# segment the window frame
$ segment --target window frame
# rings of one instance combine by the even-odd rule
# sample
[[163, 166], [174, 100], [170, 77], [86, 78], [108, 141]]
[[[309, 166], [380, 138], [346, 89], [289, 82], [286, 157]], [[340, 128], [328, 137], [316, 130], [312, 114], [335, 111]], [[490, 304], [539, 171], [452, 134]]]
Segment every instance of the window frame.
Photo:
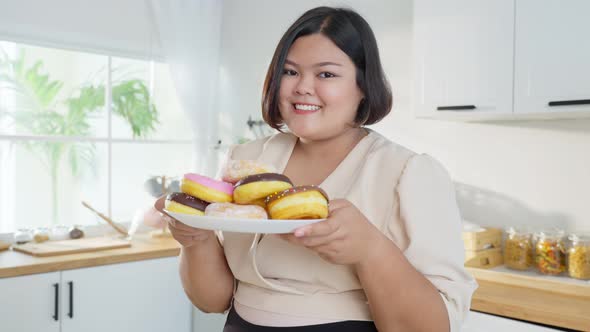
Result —
[[[78, 50], [77, 52], [106, 56], [107, 58], [107, 72], [105, 84], [105, 109], [107, 117], [107, 133], [106, 137], [77, 136], [70, 136], [56, 135], [52, 136], [36, 135], [25, 135], [0, 133], [0, 144], [8, 142], [9, 143], [24, 141], [59, 142], [77, 142], [106, 143], [107, 149], [107, 211], [102, 212], [110, 218], [112, 218], [113, 188], [113, 160], [112, 153], [113, 145], [122, 143], [129, 144], [166, 144], [175, 145], [184, 144], [194, 146], [194, 139], [161, 139], [139, 138], [114, 138], [112, 131], [113, 124], [112, 123], [113, 117], [112, 104], [112, 61], [114, 57], [118, 58], [131, 59], [149, 62], [150, 69], [148, 86], [150, 98], [153, 94], [153, 88], [155, 80], [154, 67], [156, 63], [166, 63], [157, 59], [149, 59], [137, 57], [125, 56]], [[3, 222], [0, 218], [0, 238], [13, 234], [19, 227], [13, 214], [6, 212], [5, 215], [12, 215], [12, 220]], [[60, 50], [64, 50], [73, 51], [63, 48], [53, 47], [49, 47], [27, 43], [22, 43], [24, 45], [38, 46]], [[8, 40], [2, 40], [17, 45], [21, 43]], [[11, 205], [11, 200], [6, 204], [0, 201], [0, 206], [5, 205]], [[4, 206], [3, 209], [12, 208], [9, 206]], [[12, 202], [17, 199], [13, 198]], [[69, 225], [72, 223], [64, 223]]]

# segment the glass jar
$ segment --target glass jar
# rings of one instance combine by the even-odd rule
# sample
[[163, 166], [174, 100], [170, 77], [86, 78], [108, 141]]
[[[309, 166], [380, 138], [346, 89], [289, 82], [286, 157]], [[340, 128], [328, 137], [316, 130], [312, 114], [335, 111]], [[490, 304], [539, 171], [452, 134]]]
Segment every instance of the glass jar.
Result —
[[538, 232], [535, 248], [535, 261], [538, 271], [543, 274], [552, 275], [558, 275], [565, 271], [565, 252], [563, 244], [563, 232], [559, 231]]
[[570, 238], [571, 243], [568, 250], [568, 261], [567, 268], [569, 276], [573, 278], [586, 280], [590, 280], [590, 235], [577, 235], [573, 234]]
[[56, 241], [69, 239], [69, 227], [68, 227], [64, 225], [56, 225], [51, 228], [50, 234], [49, 236], [51, 241]]
[[31, 229], [18, 229], [14, 234], [14, 241], [18, 244], [24, 244], [33, 240], [33, 230]]
[[532, 233], [524, 229], [519, 229], [511, 227], [506, 230], [506, 239], [504, 243], [504, 263], [506, 267], [517, 270], [528, 270], [533, 264], [533, 256]]
[[40, 227], [36, 229], [35, 228], [34, 237], [34, 241], [38, 243], [44, 242], [49, 240], [50, 231], [49, 228], [44, 227]]

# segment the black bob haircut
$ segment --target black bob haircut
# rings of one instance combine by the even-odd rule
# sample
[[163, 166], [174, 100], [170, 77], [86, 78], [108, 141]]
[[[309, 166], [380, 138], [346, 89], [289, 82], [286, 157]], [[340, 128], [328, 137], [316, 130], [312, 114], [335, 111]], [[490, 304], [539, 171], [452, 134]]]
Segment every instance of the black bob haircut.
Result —
[[317, 7], [306, 12], [293, 23], [282, 37], [276, 48], [265, 78], [262, 100], [262, 111], [265, 122], [274, 128], [280, 131], [283, 123], [279, 110], [279, 90], [285, 62], [289, 50], [297, 38], [313, 34], [319, 33], [327, 37], [345, 53], [349, 56], [356, 68], [356, 83], [365, 96], [358, 107], [354, 125], [361, 126], [375, 124], [385, 117], [390, 111], [392, 107], [392, 96], [390, 86], [384, 74], [375, 37], [368, 23], [357, 13], [352, 10], [343, 8]]

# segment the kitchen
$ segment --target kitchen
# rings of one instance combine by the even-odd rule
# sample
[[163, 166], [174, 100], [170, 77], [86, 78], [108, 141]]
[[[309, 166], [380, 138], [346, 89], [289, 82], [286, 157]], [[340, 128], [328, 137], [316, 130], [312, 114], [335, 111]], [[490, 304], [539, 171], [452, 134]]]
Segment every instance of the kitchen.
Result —
[[[586, 0], [436, 1], [432, 0], [316, 1], [278, 2], [266, 0], [183, 1], [167, 4], [151, 1], [103, 2], [63, 0], [49, 4], [31, 0], [17, 3], [1, 2], [0, 41], [11, 44], [14, 57], [20, 47], [31, 47], [26, 56], [55, 52], [44, 59], [52, 80], [65, 82], [64, 90], [80, 85], [91, 75], [97, 87], [126, 83], [118, 67], [136, 66], [159, 111], [157, 130], [137, 133], [129, 129], [130, 118], [118, 116], [116, 104], [112, 114], [96, 113], [88, 118], [92, 134], [81, 132], [68, 137], [15, 128], [0, 116], [0, 240], [12, 243], [15, 231], [57, 225], [80, 226], [88, 235], [110, 229], [102, 219], [80, 204], [82, 200], [126, 227], [133, 227], [138, 210], [146, 207], [154, 197], [143, 186], [174, 185], [175, 177], [192, 168], [213, 176], [228, 145], [268, 134], [270, 130], [259, 124], [261, 91], [267, 66], [281, 33], [305, 10], [322, 4], [353, 7], [367, 19], [376, 35], [385, 72], [392, 86], [394, 101], [393, 113], [371, 128], [407, 148], [433, 156], [443, 164], [452, 177], [463, 221], [486, 227], [505, 228], [527, 226], [536, 231], [554, 227], [574, 235], [590, 232], [588, 205], [590, 182], [590, 105], [548, 106], [552, 102], [588, 100], [590, 47], [585, 34], [590, 28], [582, 15], [589, 9]], [[124, 330], [144, 330], [183, 322], [178, 328], [209, 332], [223, 325], [223, 315], [206, 315], [192, 308], [182, 292], [174, 261], [178, 249], [169, 237], [150, 237], [150, 226], [140, 225], [131, 247], [78, 254], [36, 258], [10, 250], [0, 252], [1, 324], [25, 327], [24, 322], [35, 324], [37, 314], [46, 319], [29, 329], [63, 331], [124, 326]], [[590, 284], [566, 276], [544, 277], [531, 270], [521, 273], [500, 266], [487, 269], [470, 268], [480, 285], [472, 303], [473, 314], [466, 324], [466, 331], [510, 330], [535, 331], [558, 329], [589, 330], [588, 309]], [[21, 142], [94, 143], [95, 169], [77, 182], [66, 159], [61, 166], [55, 186], [41, 162]], [[69, 317], [69, 281], [82, 286], [82, 280], [98, 283], [111, 277], [121, 281], [121, 289], [98, 288], [105, 296], [93, 294], [74, 303], [75, 319]], [[156, 285], [175, 285], [175, 315], [166, 315], [167, 306], [158, 307], [149, 297], [168, 296]], [[40, 199], [32, 209], [25, 188], [40, 188]], [[54, 284], [59, 284], [60, 302], [58, 320], [54, 320]], [[48, 300], [32, 307], [25, 290]], [[549, 320], [538, 301], [557, 311]], [[5, 94], [1, 94], [0, 107], [11, 107]], [[437, 107], [463, 106], [463, 110], [437, 110]], [[35, 279], [29, 283], [17, 278], [40, 278], [47, 272], [48, 280]], [[61, 74], [64, 63], [77, 69]], [[530, 298], [517, 299], [518, 289]], [[170, 268], [158, 268], [157, 258]], [[198, 74], [189, 76], [181, 67]], [[563, 297], [544, 297], [557, 292]], [[105, 306], [115, 309], [101, 314]], [[122, 325], [106, 322], [107, 317]]]

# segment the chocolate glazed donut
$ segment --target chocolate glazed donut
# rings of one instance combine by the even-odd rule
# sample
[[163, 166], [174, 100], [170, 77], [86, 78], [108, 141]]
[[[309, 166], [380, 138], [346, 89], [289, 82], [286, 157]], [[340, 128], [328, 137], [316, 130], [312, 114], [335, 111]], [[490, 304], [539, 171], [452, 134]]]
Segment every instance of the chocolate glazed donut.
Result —
[[290, 188], [283, 191], [269, 195], [266, 199], [267, 210], [270, 215], [271, 219], [323, 219], [327, 217], [329, 212], [328, 203], [329, 199], [327, 193], [322, 189], [317, 186], [309, 185]]
[[239, 204], [255, 204], [264, 207], [264, 199], [269, 195], [293, 187], [291, 180], [285, 175], [277, 173], [263, 173], [248, 176], [236, 183], [233, 195], [234, 201]]
[[176, 203], [187, 206], [192, 208], [203, 212], [209, 204], [208, 202], [202, 200], [184, 193], [180, 192], [177, 192], [170, 194], [166, 197], [166, 201], [176, 202]]
[[255, 182], [262, 181], [277, 181], [286, 182], [292, 185], [293, 185], [290, 179], [286, 176], [282, 174], [276, 173], [263, 173], [261, 174], [257, 174], [248, 176], [243, 179], [239, 181], [235, 184], [235, 188], [238, 188], [240, 186]]

